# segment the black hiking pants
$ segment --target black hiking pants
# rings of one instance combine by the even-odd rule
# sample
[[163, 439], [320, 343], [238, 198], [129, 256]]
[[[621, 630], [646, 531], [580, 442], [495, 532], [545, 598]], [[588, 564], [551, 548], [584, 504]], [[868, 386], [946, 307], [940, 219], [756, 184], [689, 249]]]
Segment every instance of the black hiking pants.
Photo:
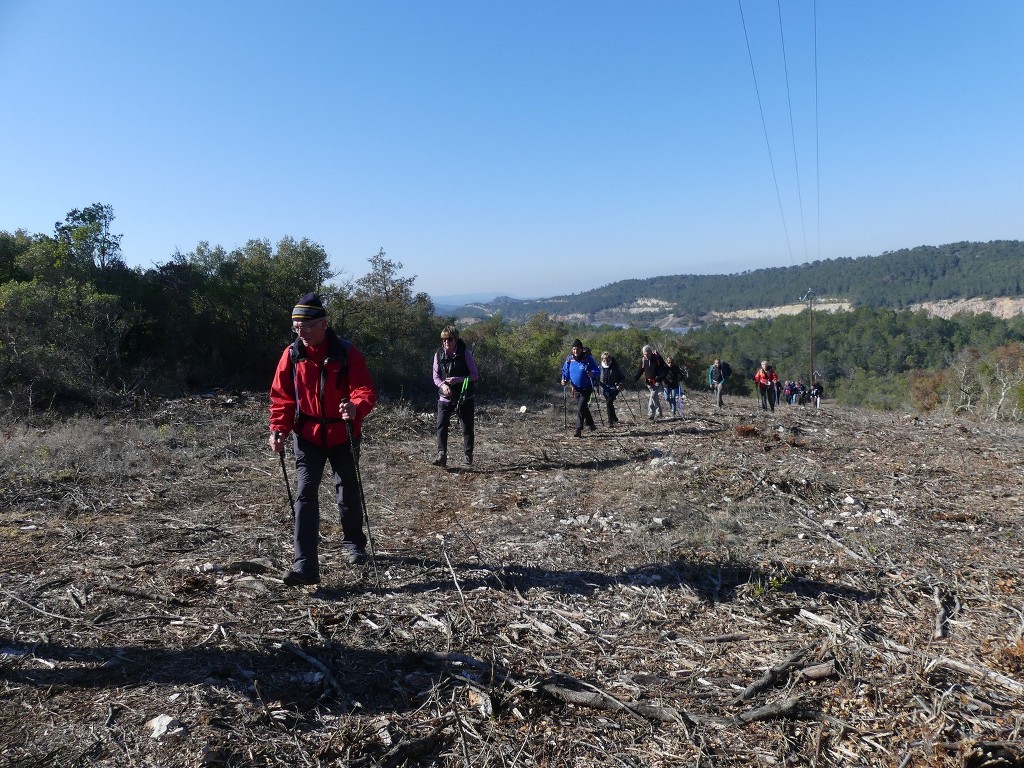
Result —
[[618, 394], [618, 390], [615, 388], [607, 388], [605, 391], [605, 397], [606, 411], [609, 425], [616, 423], [619, 421], [617, 417], [614, 405], [614, 401]]
[[319, 575], [318, 548], [320, 516], [319, 503], [319, 488], [326, 464], [331, 465], [344, 545], [349, 550], [364, 550], [367, 542], [363, 529], [363, 513], [352, 451], [347, 443], [325, 450], [316, 443], [295, 436], [294, 446], [297, 481], [297, 494], [295, 502], [294, 559], [293, 570], [309, 579]]
[[580, 433], [584, 425], [592, 429], [597, 428], [589, 407], [590, 400], [594, 393], [593, 388], [579, 389], [573, 389], [577, 398], [577, 408], [576, 431]]
[[450, 423], [457, 410], [458, 417], [462, 424], [463, 448], [466, 456], [472, 458], [474, 447], [474, 419], [475, 415], [474, 398], [465, 398], [457, 409], [457, 401], [451, 400], [438, 400], [436, 425], [435, 429], [437, 452], [447, 454]]

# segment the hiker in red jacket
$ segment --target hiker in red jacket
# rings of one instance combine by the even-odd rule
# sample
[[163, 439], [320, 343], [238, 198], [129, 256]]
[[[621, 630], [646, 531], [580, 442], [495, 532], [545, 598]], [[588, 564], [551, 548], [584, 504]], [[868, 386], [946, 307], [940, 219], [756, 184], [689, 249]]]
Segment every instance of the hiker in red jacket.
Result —
[[326, 312], [319, 296], [307, 293], [292, 310], [292, 329], [298, 338], [282, 352], [270, 389], [270, 449], [278, 453], [283, 452], [285, 436], [293, 432], [297, 480], [297, 496], [295, 502], [294, 559], [292, 567], [282, 578], [287, 586], [317, 584], [320, 580], [318, 553], [319, 525], [319, 487], [327, 461], [331, 465], [347, 560], [352, 565], [365, 562], [366, 537], [363, 531], [363, 512], [356, 466], [362, 421], [373, 409], [377, 396], [364, 356], [351, 342], [340, 339], [329, 326]]
[[778, 377], [773, 368], [766, 360], [761, 360], [761, 366], [754, 375], [754, 379], [758, 386], [761, 399], [761, 406], [763, 410], [769, 410], [774, 411], [778, 381]]

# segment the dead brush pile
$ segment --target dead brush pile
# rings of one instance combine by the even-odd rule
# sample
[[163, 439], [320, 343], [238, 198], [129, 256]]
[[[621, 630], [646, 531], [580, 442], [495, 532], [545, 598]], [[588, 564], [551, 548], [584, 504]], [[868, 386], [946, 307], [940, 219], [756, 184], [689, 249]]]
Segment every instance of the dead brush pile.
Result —
[[573, 439], [560, 404], [480, 404], [474, 467], [433, 468], [432, 414], [401, 404], [380, 407], [366, 424], [362, 475], [376, 557], [363, 568], [344, 565], [325, 480], [320, 588], [286, 589], [277, 578], [290, 562], [291, 523], [280, 465], [266, 447], [265, 403], [254, 397], [161, 402], [150, 413], [32, 428], [8, 425], [0, 451], [0, 723], [0, 764], [14, 766], [771, 766], [1024, 766], [1024, 630], [1020, 427], [783, 406], [772, 415], [736, 399], [719, 412], [705, 395], [694, 395], [682, 419], [636, 423], [622, 401], [622, 425]]

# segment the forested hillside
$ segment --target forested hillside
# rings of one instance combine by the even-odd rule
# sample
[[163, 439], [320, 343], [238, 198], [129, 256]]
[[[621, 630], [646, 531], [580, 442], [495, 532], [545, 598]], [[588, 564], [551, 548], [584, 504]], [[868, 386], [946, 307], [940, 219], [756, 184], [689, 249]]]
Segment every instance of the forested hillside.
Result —
[[[312, 289], [322, 293], [334, 329], [364, 351], [382, 399], [428, 402], [435, 396], [429, 368], [440, 328], [453, 318], [438, 315], [431, 301], [383, 250], [368, 256], [366, 275], [339, 283], [325, 248], [307, 239], [253, 240], [231, 251], [204, 242], [149, 269], [127, 267], [109, 206], [97, 204], [68, 213], [51, 234], [0, 233], [0, 412], [16, 416], [142, 406], [157, 397], [172, 397], [218, 388], [263, 391], [281, 351], [290, 340], [289, 311], [298, 297]], [[716, 355], [729, 359], [735, 373], [728, 387], [730, 397], [751, 397], [751, 377], [761, 359], [771, 360], [782, 379], [821, 380], [830, 401], [882, 409], [940, 409], [992, 419], [1019, 419], [1024, 411], [1024, 319], [962, 314], [945, 319], [876, 305], [886, 285], [899, 303], [951, 295], [961, 276], [971, 276], [958, 290], [1017, 292], [1021, 242], [947, 246], [737, 276], [700, 278], [701, 285], [723, 285], [712, 301], [723, 305], [729, 284], [759, 307], [806, 290], [809, 282], [822, 297], [834, 286], [848, 286], [858, 308], [834, 314], [806, 309], [800, 314], [733, 324], [706, 322], [684, 335], [649, 327], [641, 315], [626, 327], [591, 322], [569, 296], [558, 313], [540, 310], [518, 320], [501, 313], [462, 326], [483, 373], [481, 396], [493, 400], [560, 394], [560, 369], [573, 337], [580, 337], [596, 352], [609, 349], [622, 363], [631, 387], [642, 345], [652, 343], [686, 369], [685, 389], [704, 390], [707, 366]], [[839, 283], [842, 270], [864, 277]], [[817, 275], [832, 274], [833, 283], [817, 282]], [[628, 281], [617, 286], [647, 284], [652, 281]]]
[[963, 242], [886, 252], [880, 256], [825, 260], [796, 266], [768, 268], [729, 275], [675, 275], [641, 279], [624, 280], [582, 293], [534, 300], [500, 298], [481, 306], [488, 312], [499, 312], [510, 318], [522, 318], [539, 311], [562, 315], [595, 313], [646, 299], [667, 302], [660, 312], [695, 319], [708, 312], [720, 312], [793, 304], [810, 289], [818, 296], [847, 300], [855, 306], [902, 308], [916, 303], [970, 297], [1022, 296], [1021, 270], [1024, 265], [1024, 242], [1007, 240], [984, 243]]

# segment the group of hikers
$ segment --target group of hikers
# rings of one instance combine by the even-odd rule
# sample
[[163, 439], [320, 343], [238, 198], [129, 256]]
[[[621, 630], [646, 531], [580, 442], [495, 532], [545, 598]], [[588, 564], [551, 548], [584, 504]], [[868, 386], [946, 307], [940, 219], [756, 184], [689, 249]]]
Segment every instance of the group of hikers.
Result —
[[[571, 390], [576, 406], [576, 425], [574, 436], [581, 437], [583, 428], [593, 430], [597, 428], [588, 405], [597, 390], [604, 399], [608, 425], [613, 426], [619, 422], [615, 406], [615, 399], [625, 386], [627, 378], [613, 355], [606, 351], [602, 352], [600, 365], [595, 361], [589, 348], [579, 339], [573, 339], [570, 355], [565, 359], [561, 371], [561, 384], [563, 388], [563, 403], [567, 390]], [[638, 368], [632, 379], [637, 382], [642, 376], [649, 391], [647, 417], [653, 421], [665, 415], [660, 399], [662, 394], [672, 417], [682, 414], [681, 384], [685, 374], [671, 357], [664, 358], [649, 345], [644, 345]]]
[[781, 382], [772, 365], [766, 360], [762, 360], [759, 368], [754, 375], [754, 380], [758, 387], [762, 409], [774, 411], [775, 405], [783, 400], [791, 405], [804, 405], [811, 403], [819, 409], [824, 392], [823, 387], [820, 382], [815, 382], [808, 388], [801, 379]]
[[[286, 485], [288, 481], [284, 460], [284, 440], [292, 434], [298, 492], [292, 502], [294, 518], [293, 564], [281, 579], [287, 586], [314, 585], [320, 582], [318, 546], [320, 518], [319, 489], [327, 463], [331, 466], [347, 562], [356, 566], [366, 561], [367, 534], [363, 530], [365, 508], [358, 464], [362, 422], [374, 408], [378, 397], [364, 356], [351, 342], [339, 338], [329, 325], [326, 311], [318, 294], [311, 293], [301, 297], [290, 313], [295, 340], [282, 351], [270, 387], [269, 448], [279, 455]], [[473, 465], [475, 401], [479, 372], [474, 357], [454, 326], [448, 325], [440, 332], [440, 346], [433, 355], [432, 375], [438, 394], [435, 428], [436, 455], [432, 464], [447, 467], [449, 428], [453, 416], [461, 423], [465, 465]], [[589, 405], [596, 390], [603, 396], [610, 428], [619, 422], [614, 402], [627, 383], [627, 376], [611, 353], [602, 351], [599, 364], [580, 339], [575, 339], [560, 371], [564, 404], [570, 389], [576, 404], [575, 437], [581, 437], [583, 429], [597, 429]], [[647, 418], [653, 421], [663, 417], [662, 395], [672, 417], [682, 414], [681, 384], [687, 375], [669, 356], [664, 357], [650, 345], [644, 345], [632, 378], [648, 388]], [[780, 390], [777, 376], [765, 360], [754, 378], [761, 394], [762, 408], [774, 410]], [[730, 365], [716, 358], [707, 371], [708, 384], [719, 408], [724, 407], [723, 390], [731, 374]], [[816, 384], [808, 393], [820, 403], [821, 388]]]

